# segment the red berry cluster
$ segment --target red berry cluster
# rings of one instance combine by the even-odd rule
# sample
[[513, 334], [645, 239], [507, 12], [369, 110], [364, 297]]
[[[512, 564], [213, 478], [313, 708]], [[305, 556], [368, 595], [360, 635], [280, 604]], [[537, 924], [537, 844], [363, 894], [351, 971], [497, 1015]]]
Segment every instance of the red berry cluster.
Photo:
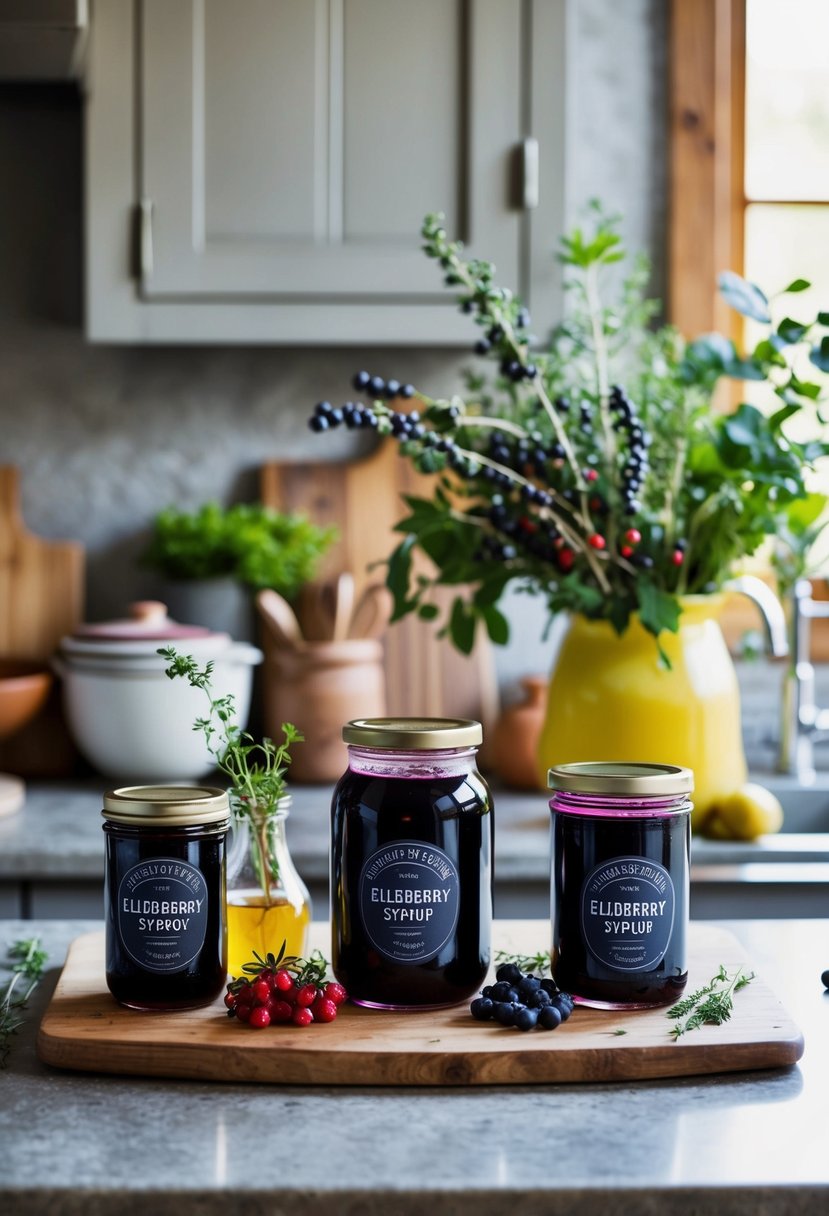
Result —
[[301, 1028], [316, 1023], [330, 1023], [336, 1018], [339, 1008], [347, 999], [347, 992], [338, 982], [324, 980], [325, 960], [315, 957], [307, 961], [291, 957], [282, 957], [284, 947], [278, 959], [269, 953], [265, 961], [255, 955], [255, 964], [246, 964], [243, 970], [248, 974], [230, 982], [224, 1001], [229, 1016], [256, 1029], [278, 1024], [292, 1024]]

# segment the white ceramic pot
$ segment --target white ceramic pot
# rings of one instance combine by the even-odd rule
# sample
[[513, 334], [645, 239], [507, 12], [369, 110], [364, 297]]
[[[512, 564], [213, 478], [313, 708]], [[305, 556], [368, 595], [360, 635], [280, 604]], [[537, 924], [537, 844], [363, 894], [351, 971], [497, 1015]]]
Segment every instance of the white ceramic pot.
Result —
[[63, 703], [69, 728], [81, 753], [100, 772], [121, 782], [158, 783], [201, 779], [215, 767], [202, 732], [193, 730], [194, 721], [209, 714], [208, 696], [203, 690], [191, 688], [184, 678], [170, 679], [165, 673], [168, 662], [155, 652], [160, 646], [173, 645], [180, 654], [191, 654], [201, 663], [213, 661], [212, 685], [214, 697], [233, 695], [237, 722], [244, 728], [250, 708], [253, 668], [263, 660], [262, 652], [247, 643], [233, 643], [228, 636], [200, 631], [191, 637], [178, 625], [172, 637], [163, 637], [164, 626], [156, 619], [147, 637], [118, 638], [115, 622], [111, 631], [64, 638], [54, 665], [63, 681]]

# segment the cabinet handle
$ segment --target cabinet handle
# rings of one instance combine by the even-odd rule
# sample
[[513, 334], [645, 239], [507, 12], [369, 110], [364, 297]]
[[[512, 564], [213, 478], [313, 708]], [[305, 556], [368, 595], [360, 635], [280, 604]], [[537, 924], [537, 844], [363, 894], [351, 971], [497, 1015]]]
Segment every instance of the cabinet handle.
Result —
[[539, 141], [534, 137], [528, 137], [523, 140], [522, 146], [522, 206], [527, 210], [535, 208], [539, 205]]
[[151, 276], [153, 269], [153, 239], [152, 226], [153, 204], [152, 200], [145, 197], [140, 200], [139, 205], [139, 268], [141, 280], [145, 280]]

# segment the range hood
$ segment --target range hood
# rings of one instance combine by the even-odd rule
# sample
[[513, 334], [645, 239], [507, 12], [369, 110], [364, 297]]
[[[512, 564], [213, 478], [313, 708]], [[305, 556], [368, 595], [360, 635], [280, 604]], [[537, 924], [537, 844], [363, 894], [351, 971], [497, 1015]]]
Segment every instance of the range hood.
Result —
[[79, 79], [82, 73], [88, 26], [88, 0], [0, 0], [0, 81], [66, 81]]

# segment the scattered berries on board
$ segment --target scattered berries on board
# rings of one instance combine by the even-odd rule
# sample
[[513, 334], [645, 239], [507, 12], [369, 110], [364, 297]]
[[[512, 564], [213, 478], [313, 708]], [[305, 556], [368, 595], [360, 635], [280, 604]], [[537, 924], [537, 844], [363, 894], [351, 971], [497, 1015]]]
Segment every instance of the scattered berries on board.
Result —
[[224, 1003], [229, 1016], [257, 1030], [270, 1026], [291, 1024], [299, 1027], [306, 1027], [315, 1023], [329, 1023], [335, 1020], [342, 1005], [348, 998], [346, 990], [338, 982], [325, 979], [327, 964], [317, 951], [308, 960], [285, 955], [284, 943], [278, 957], [269, 953], [265, 959], [254, 953], [254, 961], [243, 966], [244, 975], [228, 982]]
[[496, 984], [485, 986], [480, 996], [471, 1001], [470, 1014], [478, 1021], [493, 1021], [504, 1027], [515, 1027], [522, 1031], [537, 1029], [553, 1030], [569, 1018], [574, 1008], [573, 997], [559, 990], [553, 979], [525, 972], [514, 962], [504, 962], [496, 969]]

